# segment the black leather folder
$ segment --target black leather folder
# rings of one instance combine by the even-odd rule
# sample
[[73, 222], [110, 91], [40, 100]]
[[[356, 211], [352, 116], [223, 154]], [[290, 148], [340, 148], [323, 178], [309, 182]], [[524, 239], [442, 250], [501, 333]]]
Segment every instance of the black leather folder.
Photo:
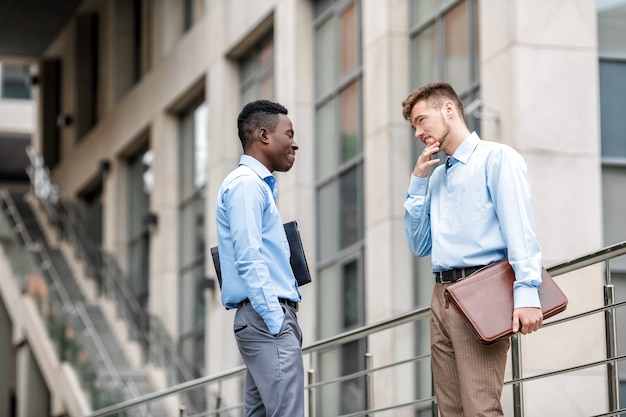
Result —
[[[284, 224], [286, 234], [290, 248], [291, 255], [290, 260], [291, 267], [299, 287], [307, 284], [311, 282], [311, 277], [306, 258], [299, 230], [296, 220]], [[221, 268], [220, 266], [219, 251], [217, 246], [210, 249], [220, 288], [221, 289], [222, 285]]]

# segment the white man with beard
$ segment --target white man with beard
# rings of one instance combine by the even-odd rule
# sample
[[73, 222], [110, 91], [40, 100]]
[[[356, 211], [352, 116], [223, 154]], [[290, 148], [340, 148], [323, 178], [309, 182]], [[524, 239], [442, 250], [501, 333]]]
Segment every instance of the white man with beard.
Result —
[[[415, 137], [425, 145], [415, 164], [404, 206], [405, 210], [405, 234], [410, 249], [415, 256], [431, 256], [435, 285], [432, 296], [430, 318], [431, 359], [435, 393], [441, 417], [503, 416], [501, 397], [509, 338], [490, 345], [480, 344], [454, 309], [445, 307], [444, 291], [447, 286], [489, 264], [508, 258], [516, 276], [514, 287], [514, 310], [511, 320], [512, 331], [527, 334], [539, 329], [543, 319], [538, 293], [541, 282], [542, 254], [536, 238], [526, 163], [514, 149], [506, 145], [481, 140], [475, 132], [470, 132], [465, 122], [462, 101], [449, 83], [439, 82], [425, 85], [412, 93], [403, 101], [403, 115], [415, 131]], [[445, 164], [433, 156], [440, 151], [446, 154]]]

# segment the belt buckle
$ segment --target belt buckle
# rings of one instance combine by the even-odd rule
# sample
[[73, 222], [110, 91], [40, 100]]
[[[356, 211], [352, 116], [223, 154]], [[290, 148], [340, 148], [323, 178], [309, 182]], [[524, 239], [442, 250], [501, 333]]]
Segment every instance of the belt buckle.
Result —
[[[439, 279], [440, 283], [445, 284], [454, 283], [462, 280], [468, 275], [465, 270], [464, 268], [462, 269], [454, 269], [446, 271], [441, 271], [437, 272], [437, 275]], [[448, 272], [453, 276], [449, 280], [444, 277], [444, 272]], [[457, 272], [460, 272], [459, 276], [457, 276]]]
[[[459, 268], [461, 269], [457, 269], [453, 270], [453, 272], [454, 278], [453, 276], [454, 281], [452, 282], [458, 282], [462, 280], [468, 276], [469, 275], [467, 269], [468, 268]], [[460, 274], [460, 276], [457, 276], [457, 270]]]
[[445, 284], [452, 283], [455, 281], [445, 279], [444, 274], [445, 271], [438, 271], [437, 274], [440, 283]]
[[295, 312], [298, 312], [299, 308], [299, 304], [296, 302], [289, 300], [285, 300], [284, 303], [286, 305], [289, 307], [293, 308]]

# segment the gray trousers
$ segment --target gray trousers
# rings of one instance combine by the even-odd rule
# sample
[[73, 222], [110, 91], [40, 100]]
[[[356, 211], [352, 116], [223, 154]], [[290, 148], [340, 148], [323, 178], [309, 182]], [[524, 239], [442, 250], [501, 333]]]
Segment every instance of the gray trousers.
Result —
[[245, 387], [245, 417], [304, 417], [304, 371], [301, 348], [302, 344], [302, 336], [294, 308], [283, 305], [285, 316], [282, 328], [277, 335], [272, 335], [263, 320], [249, 303], [238, 309], [235, 315], [233, 328], [240, 353], [247, 368]]

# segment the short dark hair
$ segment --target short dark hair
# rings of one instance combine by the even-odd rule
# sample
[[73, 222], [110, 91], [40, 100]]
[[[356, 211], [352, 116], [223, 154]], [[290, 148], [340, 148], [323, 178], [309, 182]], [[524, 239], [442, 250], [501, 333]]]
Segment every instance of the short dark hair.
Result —
[[435, 82], [424, 85], [412, 93], [402, 102], [403, 110], [402, 114], [405, 119], [410, 121], [410, 115], [413, 108], [418, 101], [425, 100], [433, 108], [440, 109], [447, 100], [451, 100], [458, 109], [462, 120], [464, 117], [463, 103], [455, 91], [449, 83], [441, 82]]
[[288, 111], [285, 107], [278, 103], [267, 100], [258, 100], [246, 104], [241, 111], [238, 117], [238, 135], [244, 149], [252, 142], [254, 132], [259, 129], [264, 128], [273, 133], [278, 123], [278, 115], [283, 114], [287, 115]]

